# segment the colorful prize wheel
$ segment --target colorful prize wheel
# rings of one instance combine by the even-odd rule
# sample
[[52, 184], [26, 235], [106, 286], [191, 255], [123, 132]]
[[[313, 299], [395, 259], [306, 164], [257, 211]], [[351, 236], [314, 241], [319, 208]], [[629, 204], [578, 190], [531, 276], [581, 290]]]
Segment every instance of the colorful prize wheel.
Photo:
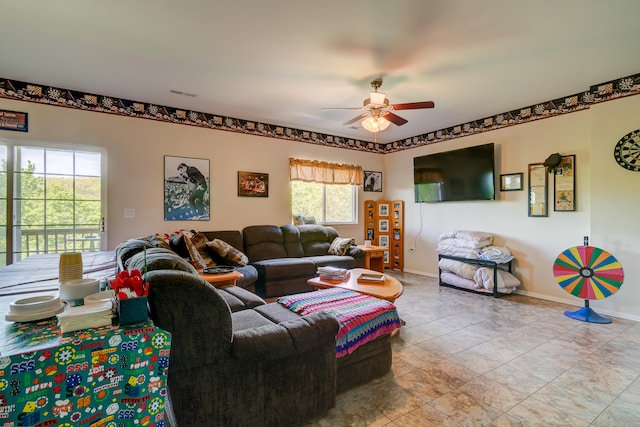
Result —
[[566, 249], [557, 257], [553, 266], [553, 272], [556, 280], [563, 289], [569, 293], [585, 300], [585, 307], [575, 311], [566, 311], [565, 315], [573, 319], [596, 323], [610, 323], [612, 319], [595, 313], [589, 306], [589, 300], [603, 299], [612, 295], [618, 291], [624, 281], [624, 274], [622, 266], [616, 258], [605, 250], [591, 246], [577, 246]]

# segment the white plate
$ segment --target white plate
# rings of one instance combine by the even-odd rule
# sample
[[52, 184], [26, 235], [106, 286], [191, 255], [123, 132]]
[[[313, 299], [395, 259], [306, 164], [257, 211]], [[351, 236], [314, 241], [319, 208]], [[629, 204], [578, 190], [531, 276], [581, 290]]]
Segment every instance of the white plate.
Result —
[[111, 289], [107, 290], [96, 293], [89, 295], [84, 298], [84, 305], [88, 305], [101, 303], [107, 301], [111, 301], [115, 299], [115, 292]]
[[28, 322], [40, 320], [52, 317], [58, 314], [64, 310], [65, 306], [61, 303], [59, 303], [59, 306], [49, 310], [41, 312], [35, 313], [22, 314], [10, 313], [5, 314], [5, 320], [15, 322]]
[[23, 315], [32, 314], [50, 311], [60, 307], [60, 298], [56, 295], [41, 295], [37, 296], [20, 299], [10, 303], [10, 308], [11, 314], [16, 314]]

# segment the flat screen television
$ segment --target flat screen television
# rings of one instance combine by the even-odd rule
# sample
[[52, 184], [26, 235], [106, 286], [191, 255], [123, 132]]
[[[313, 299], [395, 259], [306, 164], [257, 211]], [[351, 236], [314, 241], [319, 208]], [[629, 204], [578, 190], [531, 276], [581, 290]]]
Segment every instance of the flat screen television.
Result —
[[414, 158], [414, 182], [415, 202], [420, 203], [430, 203], [452, 201], [485, 200], [495, 200], [494, 153], [494, 143], [481, 145], [445, 152], [421, 156]]

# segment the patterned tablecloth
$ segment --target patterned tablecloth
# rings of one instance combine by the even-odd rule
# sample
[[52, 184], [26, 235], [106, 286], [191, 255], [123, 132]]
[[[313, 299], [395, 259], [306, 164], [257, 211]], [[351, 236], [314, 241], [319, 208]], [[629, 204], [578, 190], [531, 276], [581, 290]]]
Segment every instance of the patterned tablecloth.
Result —
[[0, 332], [0, 425], [57, 426], [135, 426], [162, 427], [164, 423], [164, 404], [171, 338], [169, 333], [148, 323], [124, 327], [112, 326], [83, 330], [62, 334], [56, 324], [56, 318], [38, 322], [6, 324]]
[[280, 297], [277, 301], [293, 311], [301, 315], [305, 315], [320, 311], [324, 311], [334, 316], [338, 319], [340, 326], [336, 339], [336, 356], [340, 357], [350, 354], [360, 346], [382, 335], [391, 333], [401, 327], [401, 322], [394, 304], [388, 301], [361, 294], [356, 292], [339, 288], [334, 288], [318, 291]]

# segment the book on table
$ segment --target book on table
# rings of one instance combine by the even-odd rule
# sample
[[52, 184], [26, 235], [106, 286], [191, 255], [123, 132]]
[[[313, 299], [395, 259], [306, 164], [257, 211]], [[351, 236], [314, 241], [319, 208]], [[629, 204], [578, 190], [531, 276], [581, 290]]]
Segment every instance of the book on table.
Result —
[[347, 269], [325, 266], [323, 267], [319, 267], [317, 271], [320, 280], [329, 281], [337, 281], [335, 282], [346, 281], [350, 277], [350, 273]]
[[373, 284], [384, 284], [386, 279], [384, 274], [372, 273], [363, 273], [357, 278], [358, 282], [368, 283]]

